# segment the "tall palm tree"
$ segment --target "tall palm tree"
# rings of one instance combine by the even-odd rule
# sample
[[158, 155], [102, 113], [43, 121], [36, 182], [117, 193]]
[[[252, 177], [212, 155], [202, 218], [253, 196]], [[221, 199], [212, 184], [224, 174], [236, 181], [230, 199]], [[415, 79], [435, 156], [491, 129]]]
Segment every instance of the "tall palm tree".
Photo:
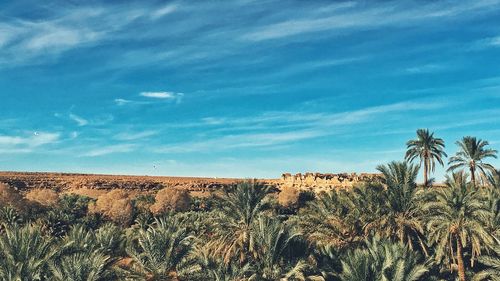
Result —
[[481, 249], [493, 244], [493, 240], [486, 228], [490, 214], [487, 208], [483, 203], [484, 199], [479, 190], [467, 188], [467, 178], [465, 174], [454, 174], [452, 178], [448, 177], [447, 188], [437, 189], [431, 192], [432, 196], [428, 197], [422, 208], [426, 215], [429, 242], [435, 244], [435, 257], [437, 262], [441, 262], [446, 255], [453, 263], [457, 262], [459, 280], [465, 281], [464, 248], [470, 247], [470, 256], [471, 266], [473, 266], [474, 260], [481, 254]]
[[57, 253], [52, 239], [43, 235], [40, 227], [30, 225], [22, 227], [12, 225], [2, 234], [0, 234], [0, 280], [18, 280], [29, 281], [46, 280], [48, 272], [47, 265]]
[[407, 245], [413, 250], [413, 245], [418, 245], [427, 256], [427, 248], [425, 244], [424, 227], [420, 217], [419, 198], [416, 182], [416, 178], [418, 173], [418, 166], [404, 162], [396, 162], [394, 161], [386, 165], [381, 165], [376, 168], [383, 174], [384, 180], [387, 185], [387, 190], [383, 193], [384, 198], [382, 206], [385, 213], [380, 216], [369, 226], [374, 228], [376, 232], [384, 237], [393, 238]]
[[268, 203], [267, 196], [271, 191], [271, 187], [262, 184], [254, 181], [246, 181], [238, 184], [233, 191], [227, 193], [221, 198], [219, 207], [221, 214], [218, 218], [219, 231], [217, 233], [220, 241], [223, 246], [224, 259], [227, 263], [234, 255], [239, 255], [240, 261], [243, 262], [247, 259], [247, 254], [254, 252], [254, 246], [250, 238], [252, 228], [254, 222], [262, 212], [268, 208]]
[[342, 269], [338, 276], [341, 281], [384, 281], [388, 280], [395, 281], [410, 281], [423, 280], [423, 278], [428, 271], [428, 265], [420, 259], [417, 253], [412, 251], [404, 245], [399, 243], [393, 243], [387, 240], [381, 240], [376, 236], [366, 242], [366, 248], [359, 248], [350, 252], [341, 259]]
[[420, 160], [420, 165], [424, 164], [423, 165], [424, 171], [423, 170], [424, 178], [424, 185], [427, 186], [429, 181], [429, 172], [434, 172], [435, 168], [435, 163], [436, 161], [444, 167], [443, 158], [448, 156], [444, 151], [445, 146], [444, 141], [440, 138], [434, 137], [434, 132], [430, 133], [428, 129], [417, 129], [417, 138], [413, 140], [407, 141], [407, 149], [405, 159], [410, 162], [417, 158]]
[[469, 136], [464, 136], [461, 141], [455, 142], [459, 146], [459, 150], [455, 156], [451, 157], [448, 164], [449, 165], [448, 171], [453, 171], [459, 168], [468, 169], [470, 173], [473, 185], [476, 186], [476, 179], [477, 171], [482, 177], [487, 177], [487, 171], [494, 171], [494, 167], [488, 163], [484, 163], [483, 159], [490, 157], [497, 158], [496, 154], [497, 150], [485, 148], [490, 144], [486, 141]]
[[177, 267], [187, 256], [193, 245], [193, 237], [188, 234], [185, 228], [178, 225], [180, 224], [172, 219], [163, 218], [155, 220], [155, 223], [146, 230], [142, 229], [138, 230], [137, 237], [132, 241], [126, 251], [133, 260], [132, 267], [130, 271], [132, 277], [150, 281], [156, 281], [177, 280]]

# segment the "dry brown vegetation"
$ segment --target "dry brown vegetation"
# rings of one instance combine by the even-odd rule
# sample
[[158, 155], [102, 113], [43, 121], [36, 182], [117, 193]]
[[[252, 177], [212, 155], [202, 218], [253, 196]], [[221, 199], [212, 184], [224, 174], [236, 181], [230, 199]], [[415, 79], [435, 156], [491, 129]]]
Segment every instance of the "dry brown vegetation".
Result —
[[169, 211], [185, 211], [190, 208], [191, 198], [187, 190], [184, 190], [172, 188], [164, 188], [157, 193], [155, 197], [155, 203], [150, 207], [150, 211], [154, 214], [160, 214]]
[[289, 208], [292, 207], [297, 206], [299, 200], [300, 194], [300, 193], [298, 189], [294, 187], [287, 186], [283, 188], [282, 189], [278, 196], [278, 202], [281, 206]]
[[127, 225], [131, 222], [133, 214], [133, 207], [132, 202], [128, 193], [124, 190], [116, 189], [98, 197], [97, 202], [89, 204], [89, 211], [95, 213], [100, 213], [119, 224], [123, 225]]
[[59, 201], [59, 195], [54, 190], [48, 189], [33, 189], [35, 190], [30, 190], [26, 195], [26, 199], [27, 199], [32, 202], [35, 202], [43, 206], [48, 207], [52, 207], [57, 205]]
[[20, 193], [14, 189], [7, 185], [3, 184], [0, 183], [0, 206], [9, 206], [19, 211], [25, 211], [28, 205], [26, 201]]

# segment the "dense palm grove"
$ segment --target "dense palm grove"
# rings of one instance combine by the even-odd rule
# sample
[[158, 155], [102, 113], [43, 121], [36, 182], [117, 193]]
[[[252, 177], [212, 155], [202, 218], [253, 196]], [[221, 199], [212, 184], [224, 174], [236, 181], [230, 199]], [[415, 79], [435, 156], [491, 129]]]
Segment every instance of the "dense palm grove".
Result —
[[[0, 280], [259, 280], [342, 280], [346, 281], [383, 280], [500, 280], [500, 173], [487, 163], [488, 158], [496, 156], [496, 151], [489, 148], [489, 142], [467, 136], [457, 142], [459, 151], [449, 159], [446, 185], [435, 185], [430, 177], [437, 164], [445, 166], [445, 142], [427, 130], [418, 130], [416, 139], [408, 142], [405, 161], [396, 161], [376, 167], [383, 174], [383, 183], [368, 183], [352, 188], [317, 194], [288, 189], [280, 192], [274, 187], [266, 186], [254, 181], [243, 182], [207, 198], [193, 198], [186, 208], [173, 208], [175, 202], [185, 201], [185, 195], [161, 196], [176, 201], [163, 204], [151, 195], [136, 196], [129, 207], [122, 197], [105, 199], [119, 203], [117, 210], [131, 210], [126, 216], [110, 212], [90, 212], [101, 203], [87, 197], [67, 194], [60, 196], [51, 206], [12, 203], [23, 199], [4, 191], [0, 195]], [[424, 174], [424, 185], [417, 185], [416, 179], [421, 166]]]

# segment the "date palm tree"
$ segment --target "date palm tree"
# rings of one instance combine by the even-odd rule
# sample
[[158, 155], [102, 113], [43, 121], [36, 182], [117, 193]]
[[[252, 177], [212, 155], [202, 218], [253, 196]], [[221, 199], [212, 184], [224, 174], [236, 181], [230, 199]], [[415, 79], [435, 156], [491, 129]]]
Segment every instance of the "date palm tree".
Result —
[[428, 129], [417, 129], [417, 138], [413, 140], [407, 141], [407, 149], [405, 157], [406, 160], [411, 162], [417, 158], [419, 158], [421, 167], [423, 163], [424, 186], [428, 186], [429, 178], [429, 173], [435, 171], [435, 164], [436, 160], [442, 166], [444, 166], [443, 157], [448, 157], [444, 150], [445, 146], [444, 141], [440, 138], [434, 137], [434, 132], [430, 133]]
[[64, 256], [56, 262], [50, 263], [50, 268], [52, 272], [52, 280], [61, 281], [66, 281], [70, 280], [79, 281], [98, 281], [115, 280], [112, 278], [113, 274], [111, 269], [112, 259], [99, 251], [95, 251], [91, 252], [82, 252], [65, 256]]
[[493, 244], [492, 236], [488, 232], [486, 227], [489, 219], [490, 214], [485, 204], [483, 203], [484, 199], [479, 190], [468, 188], [466, 175], [462, 174], [454, 174], [452, 178], [448, 177], [447, 187], [432, 191], [432, 196], [428, 197], [422, 208], [426, 214], [428, 234], [429, 241], [435, 245], [435, 257], [437, 262], [441, 262], [446, 255], [450, 261], [458, 265], [458, 274], [459, 280], [466, 281], [464, 255], [464, 249], [470, 246], [470, 258], [472, 267], [475, 259], [481, 254], [481, 249]]
[[383, 174], [384, 180], [387, 185], [387, 189], [383, 194], [384, 198], [382, 206], [384, 213], [374, 221], [372, 226], [376, 233], [388, 238], [392, 238], [401, 242], [407, 245], [413, 250], [413, 246], [416, 245], [427, 255], [427, 247], [425, 243], [424, 228], [420, 215], [419, 198], [416, 182], [419, 167], [411, 163], [393, 161], [386, 165], [381, 165], [376, 168]]
[[193, 245], [193, 237], [189, 235], [185, 228], [181, 227], [174, 219], [156, 219], [155, 223], [146, 230], [140, 229], [137, 234], [137, 237], [128, 245], [127, 252], [133, 260], [132, 267], [130, 271], [131, 277], [135, 280], [160, 281], [173, 280], [177, 280], [177, 267], [187, 256]]
[[487, 177], [487, 171], [494, 171], [494, 167], [490, 164], [482, 162], [486, 158], [497, 158], [496, 154], [497, 150], [485, 148], [489, 145], [488, 141], [482, 140], [475, 137], [466, 136], [460, 141], [455, 142], [459, 146], [459, 150], [455, 156], [451, 157], [448, 164], [449, 166], [448, 171], [454, 171], [459, 168], [468, 169], [471, 176], [471, 181], [475, 187], [476, 185], [476, 178], [478, 171], [480, 176]]
[[4, 233], [0, 234], [0, 280], [18, 280], [29, 281], [46, 280], [48, 273], [47, 263], [50, 262], [57, 252], [54, 246], [53, 240], [49, 237], [44, 236], [39, 226], [33, 226], [29, 225], [22, 227], [15, 225], [11, 225]]
[[254, 271], [252, 267], [249, 263], [244, 264], [240, 264], [240, 262], [233, 259], [228, 263], [224, 262], [223, 258], [217, 250], [218, 244], [214, 241], [210, 241], [206, 243], [197, 243], [192, 251], [190, 259], [192, 266], [188, 266], [179, 274], [186, 280], [202, 281], [206, 280], [225, 281], [239, 281], [246, 280], [251, 276]]
[[424, 280], [425, 275], [428, 271], [428, 264], [419, 257], [418, 253], [412, 251], [407, 247], [400, 243], [394, 243], [387, 240], [382, 240], [376, 236], [366, 242], [366, 248], [359, 248], [352, 251], [341, 259], [342, 268], [338, 276], [341, 281], [384, 281], [388, 280], [395, 281], [409, 281]]
[[371, 220], [371, 214], [377, 215], [377, 207], [371, 208], [373, 204], [367, 205], [360, 202], [366, 198], [366, 202], [377, 202], [377, 188], [373, 188], [355, 187], [352, 191], [340, 190], [333, 190], [329, 192], [319, 194], [316, 199], [308, 203], [306, 207], [299, 210], [299, 214], [292, 219], [300, 228], [303, 235], [317, 246], [334, 246], [339, 248], [343, 248], [353, 244], [356, 244], [364, 240], [366, 220]]
[[234, 190], [226, 193], [221, 199], [219, 209], [222, 215], [218, 217], [217, 223], [219, 227], [219, 231], [217, 231], [224, 255], [224, 259], [227, 263], [234, 255], [239, 255], [240, 262], [244, 262], [247, 258], [247, 255], [254, 252], [254, 245], [250, 238], [251, 232], [254, 222], [262, 212], [268, 208], [268, 201], [266, 197], [271, 191], [271, 187], [262, 184], [254, 181], [247, 181], [237, 184]]
[[[281, 278], [302, 275], [300, 263], [300, 258], [305, 256], [305, 247], [301, 247], [302, 237], [300, 233], [293, 227], [283, 223], [278, 219], [265, 216], [260, 216], [255, 222], [252, 231], [251, 238], [255, 244], [255, 255], [253, 259], [256, 265], [256, 272], [251, 279], [265, 281], [280, 280]], [[292, 264], [299, 264], [298, 268], [292, 265]]]

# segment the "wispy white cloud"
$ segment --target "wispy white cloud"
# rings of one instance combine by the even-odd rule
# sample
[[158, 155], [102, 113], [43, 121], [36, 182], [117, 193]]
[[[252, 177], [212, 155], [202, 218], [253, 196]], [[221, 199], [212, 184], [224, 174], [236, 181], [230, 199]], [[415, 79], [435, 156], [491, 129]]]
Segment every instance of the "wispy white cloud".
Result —
[[153, 152], [160, 153], [185, 153], [201, 151], [211, 151], [230, 150], [238, 148], [265, 147], [307, 139], [323, 135], [319, 132], [314, 130], [301, 130], [303, 131], [298, 131], [274, 133], [261, 133], [251, 134], [229, 135], [213, 139], [168, 145], [153, 148]]
[[412, 74], [429, 73], [433, 73], [445, 70], [446, 68], [444, 65], [440, 64], [426, 64], [422, 65], [411, 67], [405, 69], [406, 72]]
[[35, 151], [36, 149], [45, 145], [57, 143], [60, 139], [60, 133], [42, 132], [33, 132], [18, 136], [0, 135], [0, 153], [26, 153]]
[[162, 17], [168, 14], [170, 14], [177, 10], [178, 8], [178, 6], [174, 4], [169, 4], [167, 5], [162, 7], [152, 12], [151, 17], [153, 19], [157, 19]]
[[70, 119], [76, 122], [78, 126], [85, 126], [89, 124], [89, 122], [88, 120], [81, 117], [75, 114], [71, 113], [70, 112], [69, 117]]
[[115, 99], [114, 100], [115, 104], [119, 106], [122, 106], [128, 104], [135, 102], [134, 101], [121, 98], [117, 98]]
[[408, 3], [399, 3], [395, 2], [377, 3], [364, 9], [360, 9], [355, 6], [347, 10], [327, 16], [319, 17], [315, 14], [295, 19], [270, 24], [262, 26], [256, 30], [244, 34], [241, 38], [245, 40], [254, 41], [259, 41], [283, 38], [296, 35], [324, 31], [344, 31], [348, 29], [372, 29], [390, 25], [396, 26], [411, 25], [424, 20], [434, 19], [441, 20], [470, 13], [470, 16], [477, 16], [478, 11], [488, 12], [493, 7], [497, 6], [500, 1], [492, 0], [481, 0], [472, 2], [466, 1], [452, 5], [446, 2], [433, 2], [430, 4], [424, 4], [420, 3], [413, 5], [407, 5]]
[[106, 155], [110, 154], [121, 153], [125, 153], [133, 151], [136, 147], [136, 145], [134, 144], [118, 144], [116, 145], [110, 145], [92, 149], [91, 149], [80, 156], [87, 157], [93, 157]]
[[178, 94], [177, 94], [173, 92], [161, 91], [157, 91], [159, 92], [142, 92], [141, 91], [140, 96], [151, 98], [164, 99], [175, 99]]
[[153, 130], [145, 130], [147, 131], [137, 132], [121, 132], [114, 136], [115, 139], [120, 140], [124, 140], [128, 141], [133, 140], [137, 140], [147, 138], [158, 134], [160, 132]]
[[[318, 138], [337, 134], [353, 125], [371, 122], [381, 116], [385, 116], [395, 113], [419, 110], [437, 110], [447, 105], [437, 101], [427, 101], [425, 102], [403, 102], [371, 107], [336, 113], [332, 113], [282, 112], [270, 112], [260, 115], [241, 118], [226, 118], [206, 117], [201, 119], [200, 125], [220, 126], [226, 131], [234, 132], [222, 136], [207, 138], [206, 136], [201, 140], [158, 146], [152, 150], [157, 153], [187, 153], [201, 151], [213, 151], [230, 150], [242, 148], [260, 148], [277, 146], [304, 140]], [[247, 132], [254, 130], [264, 130], [264, 132]], [[234, 133], [243, 128], [242, 132]]]

